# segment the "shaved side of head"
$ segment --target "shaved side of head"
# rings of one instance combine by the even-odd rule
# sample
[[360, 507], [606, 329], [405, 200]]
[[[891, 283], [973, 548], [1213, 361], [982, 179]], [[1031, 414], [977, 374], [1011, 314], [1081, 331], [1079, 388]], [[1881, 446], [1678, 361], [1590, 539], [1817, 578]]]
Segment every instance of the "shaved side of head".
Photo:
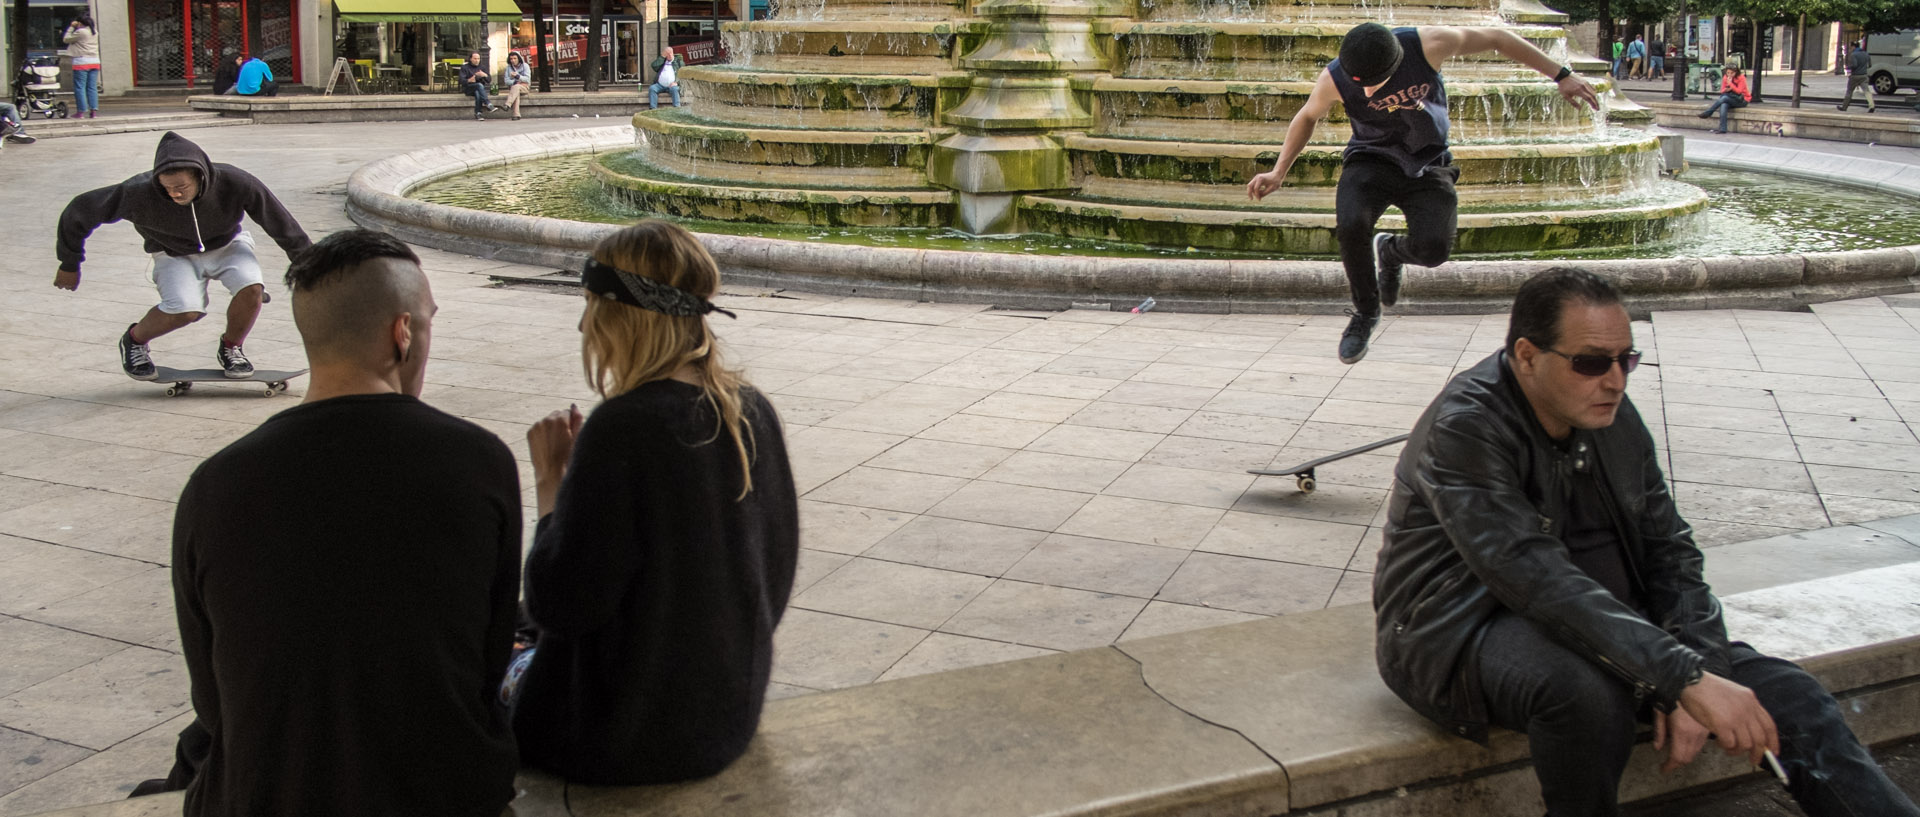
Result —
[[292, 312], [311, 364], [348, 363], [377, 366], [393, 359], [391, 328], [396, 317], [411, 313], [416, 323], [432, 308], [428, 282], [413, 251], [396, 238], [369, 230], [348, 230], [328, 236], [300, 253], [287, 273], [287, 284], [292, 293]]
[[397, 258], [375, 258], [350, 266], [312, 288], [293, 292], [292, 314], [312, 362], [375, 362], [391, 356], [391, 339], [389, 332], [395, 318], [405, 313], [420, 314], [426, 301], [427, 280], [416, 263]]

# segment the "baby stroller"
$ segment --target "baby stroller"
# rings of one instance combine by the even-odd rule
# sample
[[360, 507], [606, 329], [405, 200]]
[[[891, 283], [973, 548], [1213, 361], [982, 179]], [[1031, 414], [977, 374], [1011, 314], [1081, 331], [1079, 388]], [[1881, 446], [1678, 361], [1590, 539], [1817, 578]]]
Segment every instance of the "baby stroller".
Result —
[[58, 61], [55, 56], [36, 56], [27, 59], [14, 81], [14, 100], [24, 120], [37, 113], [48, 119], [69, 117], [69, 107], [65, 101], [55, 101], [55, 95], [60, 92]]

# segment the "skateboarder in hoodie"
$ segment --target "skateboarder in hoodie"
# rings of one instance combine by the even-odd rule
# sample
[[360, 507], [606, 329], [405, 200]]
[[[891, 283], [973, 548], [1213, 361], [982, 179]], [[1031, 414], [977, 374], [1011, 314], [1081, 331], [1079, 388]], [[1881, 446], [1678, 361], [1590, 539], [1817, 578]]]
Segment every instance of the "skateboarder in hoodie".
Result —
[[161, 301], [122, 335], [118, 344], [124, 371], [135, 380], [153, 380], [158, 377], [148, 346], [152, 340], [204, 317], [209, 305], [209, 281], [218, 280], [232, 295], [216, 358], [228, 378], [245, 379], [255, 371], [241, 348], [266, 298], [252, 236], [240, 223], [243, 214], [254, 219], [290, 257], [312, 243], [299, 224], [267, 187], [254, 176], [232, 165], [213, 163], [200, 147], [171, 131], [160, 137], [153, 170], [73, 198], [58, 223], [56, 288], [77, 290], [86, 239], [98, 226], [124, 220], [132, 223], [153, 259], [152, 277]]

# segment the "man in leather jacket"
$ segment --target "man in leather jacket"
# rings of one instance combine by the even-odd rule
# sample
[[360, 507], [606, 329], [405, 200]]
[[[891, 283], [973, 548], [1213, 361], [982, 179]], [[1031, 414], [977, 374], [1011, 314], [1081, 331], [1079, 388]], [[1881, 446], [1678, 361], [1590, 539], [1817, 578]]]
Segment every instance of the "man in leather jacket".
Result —
[[1665, 771], [1691, 761], [1711, 736], [1727, 752], [1761, 763], [1763, 751], [1774, 751], [1788, 771], [1791, 792], [1809, 814], [1920, 815], [1848, 730], [1832, 697], [1798, 666], [1728, 641], [1718, 602], [1702, 579], [1702, 557], [1665, 484], [1652, 438], [1625, 393], [1627, 375], [1638, 364], [1629, 316], [1612, 284], [1581, 269], [1553, 269], [1533, 277], [1517, 293], [1506, 347], [1454, 378], [1421, 416], [1399, 459], [1374, 587], [1377, 662], [1385, 684], [1417, 711], [1458, 735], [1484, 743], [1491, 724], [1527, 733], [1547, 812], [1555, 817], [1617, 814], [1618, 785], [1634, 742], [1637, 719], [1651, 716]]

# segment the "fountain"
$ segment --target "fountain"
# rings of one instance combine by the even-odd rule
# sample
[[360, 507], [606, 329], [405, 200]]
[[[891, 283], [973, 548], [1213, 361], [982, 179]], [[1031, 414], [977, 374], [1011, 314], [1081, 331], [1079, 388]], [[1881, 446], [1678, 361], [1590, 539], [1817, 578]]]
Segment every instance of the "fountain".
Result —
[[[1301, 256], [1333, 256], [1332, 199], [1348, 129], [1338, 108], [1294, 167], [1287, 188], [1255, 205], [1243, 195], [1246, 179], [1272, 165], [1283, 130], [1351, 25], [1370, 19], [1393, 24], [1444, 23], [1505, 26], [1565, 61], [1565, 16], [1524, 0], [1423, 0], [1377, 5], [1358, 0], [974, 0], [971, 9], [932, 0], [817, 0], [811, 5], [781, 5], [774, 20], [726, 24], [734, 64], [688, 68], [680, 76], [697, 108], [640, 112], [632, 118], [640, 145], [632, 154], [604, 156], [594, 171], [606, 186], [641, 210], [695, 219], [847, 227], [951, 227], [973, 235], [1031, 232], [1150, 245]], [[1626, 245], [1662, 238], [1707, 203], [1701, 190], [1661, 179], [1657, 138], [1561, 101], [1550, 82], [1495, 55], [1476, 55], [1447, 65], [1461, 208], [1458, 252], [1470, 254]]]
[[[1333, 244], [1332, 198], [1348, 128], [1338, 108], [1294, 166], [1286, 188], [1255, 205], [1244, 198], [1246, 179], [1273, 164], [1285, 126], [1349, 27], [1359, 21], [1503, 25], [1584, 72], [1600, 73], [1605, 65], [1568, 54], [1563, 15], [1523, 0], [907, 0], [818, 0], [780, 5], [777, 19], [724, 25], [735, 63], [682, 71], [692, 107], [638, 112], [627, 125], [506, 136], [403, 154], [362, 168], [349, 183], [347, 210], [355, 221], [428, 246], [568, 270], [611, 225], [468, 208], [473, 198], [438, 204], [412, 197], [416, 188], [469, 171], [589, 154], [593, 183], [619, 210], [687, 219], [702, 235], [734, 286], [1039, 308], [1124, 308], [1152, 295], [1163, 309], [1223, 312], [1334, 312], [1350, 303]], [[1662, 176], [1659, 137], [1625, 125], [1650, 119], [1618, 94], [1603, 94], [1606, 111], [1584, 111], [1560, 100], [1550, 82], [1493, 57], [1454, 60], [1447, 69], [1461, 207], [1456, 260], [1409, 276], [1399, 314], [1503, 310], [1521, 281], [1565, 254], [1612, 256], [1579, 263], [1616, 279], [1640, 315], [1656, 309], [1793, 307], [1836, 298], [1913, 291], [1920, 282], [1920, 247], [1782, 250], [1768, 256], [1634, 257], [1636, 244], [1663, 247], [1706, 214], [1702, 190]], [[1771, 147], [1766, 159], [1742, 168], [1831, 180], [1827, 157]], [[569, 182], [556, 177], [541, 185], [549, 194], [572, 195]], [[1015, 240], [957, 240], [962, 235], [1019, 235]], [[1402, 225], [1392, 210], [1382, 228]]]

